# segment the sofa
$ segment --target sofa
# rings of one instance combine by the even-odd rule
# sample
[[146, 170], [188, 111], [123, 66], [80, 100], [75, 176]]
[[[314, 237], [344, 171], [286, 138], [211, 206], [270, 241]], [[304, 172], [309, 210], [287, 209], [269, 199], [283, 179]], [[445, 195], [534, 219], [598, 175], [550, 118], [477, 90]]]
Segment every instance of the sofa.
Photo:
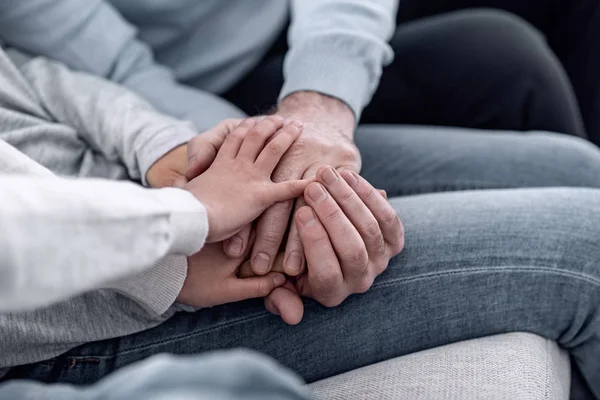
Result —
[[386, 361], [338, 375], [309, 385], [316, 399], [336, 400], [371, 399], [406, 399], [413, 400], [438, 399], [442, 400], [499, 399], [513, 400], [544, 399], [548, 400], [569, 399], [571, 380], [571, 368], [568, 354], [554, 342], [529, 333], [509, 333], [451, 344]]

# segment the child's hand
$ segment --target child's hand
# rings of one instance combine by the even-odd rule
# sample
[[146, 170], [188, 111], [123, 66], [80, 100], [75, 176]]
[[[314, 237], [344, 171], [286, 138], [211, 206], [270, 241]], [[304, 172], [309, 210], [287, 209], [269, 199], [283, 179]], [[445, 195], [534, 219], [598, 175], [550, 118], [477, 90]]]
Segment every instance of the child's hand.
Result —
[[208, 244], [229, 238], [255, 219], [273, 204], [300, 196], [310, 180], [300, 180], [277, 183], [272, 182], [271, 175], [284, 154], [300, 135], [303, 126], [298, 122], [284, 123], [283, 118], [274, 116], [258, 121], [254, 119], [245, 120], [227, 136], [211, 166], [203, 173], [186, 185], [186, 189], [193, 193], [204, 205], [207, 211], [209, 224]]

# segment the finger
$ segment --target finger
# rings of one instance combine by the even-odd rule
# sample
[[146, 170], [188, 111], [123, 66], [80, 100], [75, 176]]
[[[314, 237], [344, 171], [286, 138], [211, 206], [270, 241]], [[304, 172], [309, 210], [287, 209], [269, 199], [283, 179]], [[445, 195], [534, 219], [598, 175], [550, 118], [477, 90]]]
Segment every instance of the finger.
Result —
[[387, 193], [385, 190], [382, 190], [380, 189], [378, 190], [381, 195], [386, 199], [388, 198]]
[[223, 304], [255, 298], [265, 297], [271, 293], [274, 289], [283, 285], [286, 281], [286, 280], [283, 274], [273, 272], [263, 276], [241, 279], [234, 277], [224, 282], [221, 293], [221, 298]]
[[237, 157], [238, 153], [243, 142], [246, 137], [251, 129], [257, 124], [257, 120], [248, 118], [242, 122], [227, 135], [216, 157], [225, 157], [231, 159]]
[[188, 156], [188, 164], [185, 176], [190, 181], [205, 171], [211, 165], [215, 158], [227, 135], [244, 120], [237, 119], [229, 119], [223, 121], [216, 126], [202, 133], [188, 142], [187, 154]]
[[[252, 270], [251, 262], [247, 259], [240, 267], [238, 273], [238, 277], [244, 279], [242, 278], [247, 278], [257, 276]], [[284, 253], [279, 253], [277, 256], [272, 268], [272, 272], [284, 273], [283, 266]]]
[[[305, 191], [305, 198], [308, 204], [314, 211], [328, 234], [334, 249], [340, 261], [342, 272], [346, 282], [350, 284], [354, 290], [359, 290], [358, 286], [366, 285], [365, 279], [369, 279], [369, 256], [363, 239], [354, 225], [336, 201], [328, 192], [321, 183], [311, 183]], [[358, 207], [353, 208], [358, 212], [369, 213], [365, 206], [363, 211]], [[357, 196], [355, 202], [361, 204]]]
[[263, 192], [264, 197], [263, 201], [270, 206], [272, 204], [289, 200], [302, 196], [308, 184], [315, 181], [313, 179], [304, 179], [300, 180], [294, 180], [271, 184], [269, 188]]
[[238, 258], [242, 256], [245, 252], [247, 248], [252, 230], [252, 226], [253, 225], [249, 224], [235, 235], [228, 239], [223, 242], [223, 250], [229, 257], [234, 258]]
[[[292, 220], [289, 228], [285, 251], [284, 268], [284, 272], [289, 276], [300, 276], [304, 270], [306, 265], [302, 243], [295, 220]], [[296, 200], [294, 212], [294, 216], [297, 211], [300, 208], [307, 205], [303, 195]], [[318, 167], [310, 167], [304, 174], [304, 178], [315, 178]]]
[[270, 177], [284, 155], [301, 134], [303, 126], [299, 121], [294, 121], [282, 127], [272, 139], [261, 150], [259, 155], [257, 155], [256, 166]]
[[240, 147], [237, 157], [247, 160], [250, 162], [254, 163], [261, 152], [265, 147], [267, 140], [277, 133], [284, 125], [284, 118], [279, 116], [270, 116], [259, 122], [251, 129], [249, 131]]
[[344, 281], [340, 265], [337, 257], [325, 228], [321, 223], [311, 208], [306, 206], [300, 208], [295, 215], [295, 219], [298, 225], [299, 232], [304, 248], [307, 265], [308, 283], [310, 284], [306, 285], [306, 294], [328, 307], [333, 307], [338, 305], [347, 297], [347, 292], [344, 287]]
[[[368, 259], [383, 258], [387, 256], [387, 245], [377, 220], [371, 211], [365, 204], [355, 191], [340, 175], [336, 170], [331, 167], [322, 167], [317, 173], [318, 180], [323, 184], [332, 198], [339, 206], [343, 212], [358, 232], [367, 249]], [[385, 201], [383, 197], [378, 192], [378, 197], [383, 201]], [[342, 250], [338, 250], [339, 255]], [[343, 272], [346, 273], [346, 267]]]
[[403, 226], [395, 211], [388, 201], [378, 194], [375, 188], [363, 178], [357, 174], [351, 171], [345, 171], [341, 173], [344, 179], [354, 190], [364, 203], [371, 211], [373, 215], [377, 220], [386, 242], [389, 246], [393, 254], [399, 253], [402, 249], [404, 245], [404, 233]]
[[253, 248], [251, 260], [252, 269], [256, 275], [263, 275], [271, 270], [274, 258], [277, 254], [288, 225], [291, 210], [293, 201], [286, 201], [275, 204], [264, 212], [258, 221], [256, 228], [256, 241]]
[[[305, 263], [304, 252], [301, 239], [298, 230], [296, 222], [292, 219], [288, 234], [288, 239], [286, 244], [285, 255], [283, 263], [283, 272], [289, 276], [298, 276], [304, 271]], [[305, 201], [301, 198], [297, 200], [296, 209], [306, 205]]]
[[270, 295], [265, 298], [265, 306], [267, 310], [276, 315], [280, 315], [284, 322], [290, 325], [296, 325], [302, 320], [304, 311], [304, 305], [300, 297], [291, 283], [287, 282], [283, 287], [276, 288]]

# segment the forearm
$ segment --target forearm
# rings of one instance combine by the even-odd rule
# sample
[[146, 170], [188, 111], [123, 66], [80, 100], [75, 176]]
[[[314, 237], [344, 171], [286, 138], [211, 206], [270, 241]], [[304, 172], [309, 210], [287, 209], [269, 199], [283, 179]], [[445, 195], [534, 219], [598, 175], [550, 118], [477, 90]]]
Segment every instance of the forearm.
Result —
[[[204, 207], [191, 194], [179, 189], [148, 190], [127, 182], [115, 182], [96, 180], [69, 180], [57, 178], [31, 178], [20, 176], [0, 176], [0, 232], [4, 233], [0, 239], [0, 310], [31, 308], [70, 297], [86, 291], [110, 286], [110, 282], [135, 275], [154, 267], [167, 255], [190, 255], [201, 249], [208, 230]], [[185, 263], [173, 274], [185, 276]], [[176, 290], [170, 290], [171, 296], [178, 294]], [[163, 301], [155, 311], [164, 306]]]
[[393, 53], [387, 42], [394, 31], [398, 0], [293, 0], [292, 22], [289, 38], [290, 50], [286, 58], [285, 67], [286, 81], [281, 93], [282, 99], [297, 91], [315, 91], [339, 99], [348, 105], [358, 121], [362, 110], [370, 100], [379, 83], [382, 68], [393, 60]]

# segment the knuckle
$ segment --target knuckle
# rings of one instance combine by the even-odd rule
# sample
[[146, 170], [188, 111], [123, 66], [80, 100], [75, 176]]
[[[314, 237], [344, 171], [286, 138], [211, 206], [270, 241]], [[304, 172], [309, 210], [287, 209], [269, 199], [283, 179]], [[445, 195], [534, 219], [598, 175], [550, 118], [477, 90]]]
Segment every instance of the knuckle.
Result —
[[389, 259], [384, 259], [376, 263], [374, 263], [374, 268], [373, 268], [377, 275], [379, 275], [383, 273], [387, 268], [389, 264]]
[[336, 206], [331, 205], [333, 206], [329, 207], [327, 207], [327, 208], [324, 212], [324, 220], [328, 222], [336, 222], [340, 220], [342, 218], [343, 214], [340, 209]]
[[378, 239], [379, 238], [383, 239], [382, 237], [382, 233], [379, 224], [374, 218], [368, 222], [364, 227], [363, 230], [364, 230], [364, 234], [370, 241], [374, 241]]
[[256, 297], [265, 297], [270, 294], [271, 290], [271, 287], [263, 280], [262, 280], [258, 282], [256, 290]]
[[325, 271], [321, 271], [316, 277], [314, 284], [315, 290], [323, 296], [334, 295], [336, 294], [337, 290], [335, 290], [341, 280], [341, 273], [335, 271], [335, 266], [325, 266]]
[[278, 246], [281, 242], [282, 238], [278, 233], [279, 232], [272, 231], [268, 231], [261, 234], [260, 240], [262, 244], [268, 247], [274, 247]]
[[379, 195], [375, 189], [370, 185], [361, 185], [361, 183], [359, 180], [359, 186], [364, 198], [366, 202], [373, 200], [374, 195]]
[[394, 229], [394, 230], [399, 232], [401, 230], [400, 225], [401, 224], [398, 215], [391, 208], [387, 208], [382, 212], [381, 219], [382, 224]]
[[341, 156], [344, 160], [353, 161], [355, 161], [360, 158], [359, 152], [357, 147], [353, 144], [347, 143], [346, 145], [341, 147], [339, 151]]
[[392, 250], [394, 255], [396, 255], [400, 253], [404, 248], [405, 242], [405, 238], [403, 233], [402, 232], [394, 242], [392, 246]]
[[273, 141], [271, 141], [265, 148], [269, 155], [276, 156], [282, 153], [283, 151], [282, 146], [281, 146], [277, 143]]
[[352, 266], [354, 273], [358, 275], [365, 275], [368, 270], [367, 268], [368, 262], [368, 254], [362, 249], [354, 249], [348, 254], [344, 256], [346, 262]]
[[356, 199], [357, 196], [355, 192], [349, 188], [345, 188], [338, 196], [338, 200], [342, 202], [347, 203], [352, 201]]
[[323, 298], [318, 301], [324, 306], [329, 308], [333, 308], [338, 306], [342, 303], [344, 299], [339, 296], [324, 296]]
[[[254, 126], [255, 125], [255, 121], [251, 120], [253, 119], [247, 118], [249, 119], [245, 119], [238, 124], [237, 123], [237, 128], [243, 128], [248, 129]], [[235, 126], [236, 122], [236, 120], [231, 119], [226, 121]]]
[[251, 129], [247, 136], [248, 139], [254, 141], [259, 142], [257, 141], [262, 141], [264, 133], [265, 132], [261, 130], [256, 128], [252, 128], [254, 129]]
[[365, 293], [372, 287], [374, 280], [372, 277], [364, 277], [366, 278], [362, 279], [358, 282], [357, 283], [355, 287], [355, 292], [361, 294]]

